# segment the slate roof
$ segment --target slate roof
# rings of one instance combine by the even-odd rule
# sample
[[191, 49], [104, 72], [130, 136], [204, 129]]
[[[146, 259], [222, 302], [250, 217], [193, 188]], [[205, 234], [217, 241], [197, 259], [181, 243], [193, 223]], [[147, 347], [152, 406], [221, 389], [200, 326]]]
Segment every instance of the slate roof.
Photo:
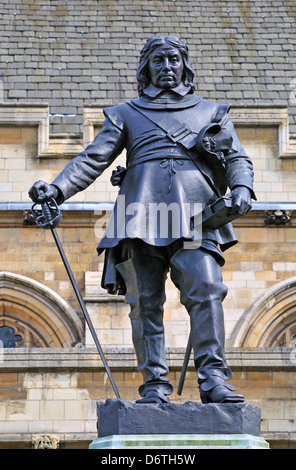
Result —
[[39, 103], [49, 102], [51, 114], [64, 116], [52, 116], [51, 123], [53, 132], [81, 132], [83, 104], [113, 105], [136, 96], [135, 72], [137, 68], [139, 51], [148, 37], [159, 35], [177, 35], [188, 44], [192, 63], [196, 72], [197, 93], [209, 99], [240, 105], [280, 105], [289, 106], [291, 132], [296, 134], [296, 0], [262, 0], [258, 1], [230, 0], [221, 1], [217, 0], [116, 0], [2, 0], [0, 8], [0, 53], [1, 57], [0, 84], [2, 79], [4, 102]]

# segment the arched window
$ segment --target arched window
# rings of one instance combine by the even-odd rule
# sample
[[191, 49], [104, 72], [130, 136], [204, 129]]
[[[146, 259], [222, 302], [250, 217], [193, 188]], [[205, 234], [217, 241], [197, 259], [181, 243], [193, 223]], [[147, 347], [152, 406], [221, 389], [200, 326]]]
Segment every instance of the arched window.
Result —
[[290, 347], [295, 345], [296, 333], [296, 276], [283, 281], [277, 284], [270, 289], [247, 309], [241, 317], [234, 330], [228, 343], [229, 347]]
[[2, 347], [71, 347], [78, 343], [83, 341], [84, 333], [84, 327], [82, 321], [74, 309], [58, 295], [53, 291], [42, 284], [32, 279], [18, 274], [2, 271], [0, 274], [0, 339]]

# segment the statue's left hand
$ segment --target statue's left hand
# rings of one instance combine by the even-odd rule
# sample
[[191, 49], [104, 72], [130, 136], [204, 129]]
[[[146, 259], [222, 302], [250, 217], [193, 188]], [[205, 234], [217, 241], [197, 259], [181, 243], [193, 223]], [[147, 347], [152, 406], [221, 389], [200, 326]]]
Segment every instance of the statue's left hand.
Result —
[[250, 190], [246, 187], [242, 186], [238, 186], [230, 192], [227, 196], [231, 198], [232, 198], [232, 207], [229, 212], [231, 214], [236, 214], [236, 213], [242, 216], [246, 214], [252, 207], [251, 194]]

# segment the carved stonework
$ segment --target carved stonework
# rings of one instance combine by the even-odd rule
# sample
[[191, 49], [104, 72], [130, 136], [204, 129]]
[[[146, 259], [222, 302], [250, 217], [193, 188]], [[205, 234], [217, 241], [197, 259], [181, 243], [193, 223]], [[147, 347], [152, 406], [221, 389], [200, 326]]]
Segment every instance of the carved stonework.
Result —
[[266, 211], [265, 215], [266, 215], [265, 225], [284, 225], [290, 222], [292, 211], [278, 210], [269, 210], [271, 211]]
[[46, 434], [39, 434], [41, 435], [36, 435], [32, 437], [32, 448], [35, 449], [58, 449], [59, 447], [59, 439], [56, 435]]
[[22, 341], [22, 337], [20, 334], [16, 334], [16, 330], [12, 328], [7, 326], [0, 326], [0, 343], [2, 347], [7, 348], [12, 348], [16, 347], [16, 343], [20, 342]]
[[[0, 338], [2, 347], [72, 347], [73, 343], [80, 342], [84, 335], [83, 323], [74, 309], [54, 291], [45, 285], [31, 278], [7, 271], [0, 271]], [[63, 327], [56, 328], [62, 323]]]

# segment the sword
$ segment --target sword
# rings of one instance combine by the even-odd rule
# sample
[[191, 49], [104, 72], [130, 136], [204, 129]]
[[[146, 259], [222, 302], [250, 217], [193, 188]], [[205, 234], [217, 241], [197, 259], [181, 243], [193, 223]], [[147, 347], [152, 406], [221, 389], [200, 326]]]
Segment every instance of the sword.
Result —
[[120, 399], [119, 393], [108, 365], [99, 341], [82, 297], [79, 290], [66, 256], [57, 233], [55, 227], [58, 225], [62, 218], [61, 212], [54, 198], [51, 198], [40, 203], [42, 211], [42, 215], [34, 209], [39, 203], [33, 205], [31, 209], [36, 225], [42, 228], [51, 230], [55, 242], [75, 293], [81, 309], [90, 331], [105, 368], [114, 391], [117, 398]]
[[178, 386], [177, 393], [179, 395], [181, 395], [183, 389], [185, 378], [186, 373], [190, 357], [192, 348], [191, 339], [190, 334], [189, 336], [185, 354], [182, 368]]

